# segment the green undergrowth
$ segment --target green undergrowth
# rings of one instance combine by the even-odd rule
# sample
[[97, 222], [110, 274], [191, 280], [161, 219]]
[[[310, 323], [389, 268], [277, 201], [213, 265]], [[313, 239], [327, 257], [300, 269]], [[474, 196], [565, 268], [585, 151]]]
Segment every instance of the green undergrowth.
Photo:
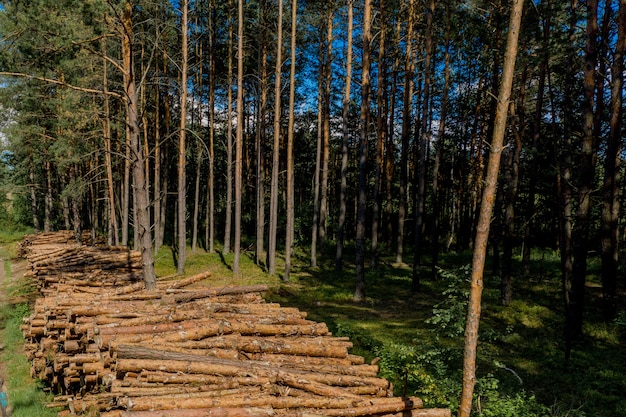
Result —
[[[500, 304], [499, 277], [491, 274], [490, 266], [486, 269], [479, 342], [474, 407], [475, 415], [490, 417], [580, 417], [626, 415], [626, 369], [624, 335], [626, 316], [623, 312], [617, 322], [603, 323], [600, 312], [599, 262], [591, 258], [585, 321], [586, 340], [575, 346], [568, 367], [564, 362], [563, 323], [564, 317], [558, 256], [547, 251], [534, 256], [530, 275], [514, 279], [514, 300], [508, 307]], [[456, 411], [461, 389], [464, 326], [469, 286], [471, 253], [451, 253], [442, 257], [436, 279], [426, 258], [420, 271], [421, 287], [417, 294], [410, 293], [412, 268], [383, 259], [379, 266], [366, 273], [366, 301], [359, 303], [352, 302], [355, 271], [348, 263], [341, 273], [334, 272], [332, 262], [304, 271], [291, 283], [276, 289], [270, 299], [308, 311], [310, 318], [327, 323], [335, 335], [350, 337], [355, 346], [352, 352], [380, 365], [381, 375], [393, 382], [395, 395], [413, 395], [422, 398], [426, 407], [449, 407]]]
[[3, 367], [8, 399], [12, 417], [53, 417], [57, 415], [58, 410], [50, 409], [45, 406], [52, 398], [44, 393], [42, 385], [30, 376], [30, 365], [24, 353], [24, 340], [20, 327], [23, 318], [29, 314], [29, 304], [26, 302], [14, 304], [10, 304], [7, 297], [23, 296], [32, 295], [32, 288], [28, 282], [11, 280], [11, 264], [12, 254], [15, 250], [15, 243], [0, 245], [0, 257], [4, 260], [5, 280], [1, 282], [4, 298], [0, 302], [0, 320], [1, 326], [0, 335], [3, 347], [0, 357]]

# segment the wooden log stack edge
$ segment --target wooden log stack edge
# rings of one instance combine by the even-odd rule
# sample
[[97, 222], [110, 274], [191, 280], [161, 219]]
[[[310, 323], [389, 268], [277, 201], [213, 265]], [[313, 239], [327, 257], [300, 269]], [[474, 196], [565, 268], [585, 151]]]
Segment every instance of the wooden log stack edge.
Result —
[[62, 407], [58, 417], [79, 416], [126, 417], [287, 416], [386, 416], [450, 417], [449, 409], [424, 409], [421, 399], [393, 397], [391, 383], [378, 376], [378, 366], [365, 363], [364, 358], [349, 353], [352, 344], [348, 338], [333, 337], [325, 324], [308, 320], [305, 312], [265, 301], [261, 295], [269, 289], [262, 285], [211, 288], [200, 284], [211, 274], [207, 272], [175, 281], [158, 280], [156, 291], [146, 292], [141, 281], [140, 256], [128, 249], [74, 244], [71, 232], [28, 235], [19, 252], [29, 261], [31, 277], [35, 280], [41, 294], [22, 326], [32, 376], [41, 379], [56, 396], [50, 407]]

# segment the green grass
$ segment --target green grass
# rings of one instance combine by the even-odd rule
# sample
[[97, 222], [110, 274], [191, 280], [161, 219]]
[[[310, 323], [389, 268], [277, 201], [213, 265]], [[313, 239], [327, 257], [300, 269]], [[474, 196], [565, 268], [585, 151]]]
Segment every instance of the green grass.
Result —
[[[57, 415], [57, 410], [45, 408], [45, 403], [51, 400], [50, 396], [45, 394], [40, 384], [30, 376], [30, 365], [23, 351], [25, 342], [20, 329], [22, 318], [29, 313], [28, 303], [21, 303], [12, 305], [4, 301], [0, 307], [0, 313], [2, 328], [0, 336], [4, 346], [0, 358], [5, 367], [7, 389], [10, 407], [12, 411], [12, 417], [53, 417]], [[1, 245], [0, 250], [0, 255], [4, 260], [5, 282], [0, 283], [8, 294], [24, 294], [28, 291], [21, 282], [14, 285], [10, 282], [11, 276], [11, 252], [14, 252], [14, 245]]]

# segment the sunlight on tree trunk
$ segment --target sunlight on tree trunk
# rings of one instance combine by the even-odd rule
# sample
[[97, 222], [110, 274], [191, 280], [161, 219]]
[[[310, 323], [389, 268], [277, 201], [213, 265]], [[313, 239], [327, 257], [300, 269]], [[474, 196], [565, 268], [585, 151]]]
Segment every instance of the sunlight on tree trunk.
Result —
[[497, 186], [497, 182], [504, 137], [506, 126], [509, 101], [512, 88], [514, 71], [523, 6], [523, 0], [513, 0], [513, 5], [511, 11], [508, 36], [501, 82], [494, 124], [494, 129], [485, 181], [485, 188], [481, 203], [472, 262], [471, 285], [465, 333], [465, 342], [463, 368], [463, 382], [458, 417], [469, 417], [471, 412], [473, 395], [476, 378], [476, 355], [481, 306], [486, 249]]

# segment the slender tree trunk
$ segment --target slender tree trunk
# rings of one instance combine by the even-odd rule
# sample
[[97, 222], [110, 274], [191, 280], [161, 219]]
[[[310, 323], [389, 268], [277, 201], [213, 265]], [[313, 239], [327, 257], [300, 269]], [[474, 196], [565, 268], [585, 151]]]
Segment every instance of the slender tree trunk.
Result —
[[514, 71], [523, 6], [523, 0], [514, 0], [511, 11], [508, 36], [493, 132], [493, 136], [485, 180], [485, 186], [482, 198], [473, 254], [470, 295], [466, 322], [462, 390], [458, 417], [470, 417], [474, 387], [476, 379], [476, 355], [480, 317], [484, 267], [493, 205], [497, 187], [498, 174], [506, 126], [509, 102], [513, 81]]
[[318, 55], [318, 60], [320, 63], [318, 78], [317, 113], [317, 133], [316, 162], [314, 175], [313, 206], [311, 253], [310, 266], [317, 267], [317, 249], [320, 224], [319, 220], [320, 216], [320, 206], [319, 202], [320, 196], [320, 189], [322, 141], [323, 99], [323, 68], [322, 64], [324, 55], [323, 52], [323, 43], [320, 36]]
[[257, 125], [255, 143], [256, 159], [256, 240], [255, 261], [257, 265], [261, 264], [263, 258], [264, 248], [265, 222], [265, 157], [264, 157], [266, 137], [266, 118], [268, 74], [267, 69], [267, 27], [266, 23], [267, 7], [267, 2], [263, 0], [259, 7], [260, 36], [259, 59], [259, 80], [260, 86], [259, 99], [259, 103], [257, 111]]
[[181, 24], [182, 38], [181, 86], [180, 105], [180, 126], [179, 137], [178, 160], [178, 191], [177, 206], [178, 210], [177, 214], [178, 222], [178, 247], [177, 270], [177, 274], [183, 274], [186, 260], [186, 218], [187, 214], [186, 207], [186, 130], [187, 108], [187, 82], [188, 60], [188, 0], [182, 0], [182, 20]]
[[410, 112], [413, 96], [413, 75], [414, 71], [413, 52], [413, 22], [414, 0], [410, 0], [408, 6], [407, 19], [408, 21], [406, 39], [406, 69], [404, 87], [402, 119], [401, 146], [400, 169], [400, 178], [398, 212], [398, 223], [396, 257], [396, 263], [402, 263], [404, 250], [404, 225], [407, 212], [407, 202], [409, 171], [408, 162], [409, 154], [411, 129], [410, 118], [411, 120]]
[[326, 40], [326, 58], [323, 69], [324, 75], [323, 106], [322, 113], [323, 117], [322, 122], [322, 135], [323, 135], [321, 168], [320, 193], [319, 230], [318, 229], [319, 243], [323, 250], [326, 242], [328, 215], [329, 163], [330, 155], [330, 137], [331, 133], [330, 125], [331, 87], [332, 77], [331, 66], [333, 47], [333, 19], [334, 15], [333, 10], [334, 6], [332, 0], [327, 3], [327, 12], [326, 27], [327, 31]]
[[296, 45], [297, 23], [297, 0], [292, 0], [291, 5], [291, 54], [289, 90], [289, 111], [288, 128], [287, 151], [287, 175], [286, 234], [285, 261], [285, 274], [282, 281], [288, 282], [290, 278], [291, 266], [291, 258], [294, 238], [295, 216], [295, 205], [294, 166], [293, 153], [294, 132], [295, 116], [294, 112], [295, 104], [295, 83], [296, 61]]
[[365, 255], [365, 219], [367, 199], [366, 200], [367, 188], [367, 157], [369, 130], [370, 112], [370, 56], [372, 35], [371, 31], [372, 9], [372, 0], [365, 0], [364, 4], [363, 21], [363, 31], [362, 38], [363, 45], [361, 90], [360, 139], [359, 164], [359, 179], [357, 213], [356, 248], [356, 282], [353, 300], [358, 302], [363, 300], [365, 296], [365, 267], [364, 263]]
[[386, 53], [385, 48], [386, 26], [385, 15], [384, 0], [380, 0], [380, 17], [381, 25], [379, 36], [378, 72], [377, 79], [377, 115], [376, 126], [377, 134], [375, 164], [375, 173], [373, 199], [372, 239], [371, 244], [372, 251], [371, 260], [371, 269], [378, 268], [378, 244], [379, 232], [381, 220], [380, 216], [381, 206], [381, 183], [384, 160], [384, 150], [387, 130], [386, 123], [386, 82], [387, 76], [385, 58]]
[[347, 0], [348, 14], [346, 56], [346, 70], [344, 96], [342, 106], [342, 143], [340, 184], [339, 215], [335, 271], [339, 273], [342, 269], [343, 263], [344, 236], [346, 216], [347, 182], [347, 177], [349, 146], [349, 117], [351, 94], [352, 72], [353, 10], [353, 0]]
[[[161, 234], [161, 208], [163, 193], [162, 194], [161, 171], [162, 158], [161, 149], [161, 102], [161, 87], [157, 86], [155, 93], [154, 135], [155, 136], [154, 155], [154, 179], [153, 184], [154, 188], [153, 193], [153, 207], [154, 229], [154, 254], [157, 255], [163, 243], [163, 237]], [[159, 74], [158, 63], [155, 67], [158, 78]]]
[[129, 126], [133, 173], [133, 181], [136, 199], [135, 221], [138, 226], [140, 248], [142, 259], [145, 288], [153, 291], [156, 287], [156, 278], [152, 253], [152, 242], [150, 232], [150, 221], [148, 191], [146, 187], [145, 170], [145, 158], [139, 137], [138, 115], [137, 108], [137, 93], [135, 87], [135, 76], [133, 68], [133, 55], [132, 6], [130, 2], [126, 2], [122, 16], [122, 48], [125, 92]]
[[237, 116], [235, 162], [235, 205], [234, 250], [233, 273], [237, 277], [240, 273], [241, 232], [242, 202], [242, 176], [243, 172], [242, 168], [243, 162], [243, 128], [245, 121], [244, 112], [243, 61], [243, 26], [244, 22], [243, 17], [243, 4], [244, 0], [238, 0], [238, 28], [237, 73]]
[[519, 168], [522, 145], [522, 139], [524, 135], [525, 119], [524, 107], [525, 95], [525, 87], [528, 69], [525, 67], [521, 77], [518, 105], [511, 105], [511, 122], [513, 134], [513, 142], [509, 146], [506, 153], [506, 171], [505, 175], [506, 183], [504, 190], [506, 194], [505, 200], [503, 252], [501, 283], [501, 303], [504, 305], [510, 305], [513, 297], [513, 249], [515, 238], [515, 204], [517, 197], [519, 177]]
[[392, 81], [390, 95], [391, 98], [390, 103], [387, 140], [385, 152], [385, 162], [386, 166], [385, 173], [386, 203], [385, 209], [386, 225], [385, 229], [386, 235], [385, 240], [390, 248], [392, 247], [394, 234], [394, 212], [395, 208], [393, 196], [395, 188], [394, 180], [396, 169], [396, 155], [397, 151], [395, 143], [395, 121], [396, 97], [398, 86], [398, 75], [400, 64], [400, 37], [402, 19], [398, 18], [397, 20], [394, 38], [395, 54], [392, 72]]
[[426, 169], [430, 131], [429, 115], [430, 101], [431, 67], [434, 46], [433, 21], [435, 10], [435, 0], [430, 0], [429, 5], [426, 11], [426, 32], [424, 66], [424, 78], [422, 112], [420, 134], [420, 139], [417, 144], [418, 150], [417, 182], [416, 191], [416, 201], [414, 237], [414, 254], [412, 274], [412, 292], [417, 292], [420, 288], [420, 275], [419, 270], [421, 263], [422, 246], [426, 191]]
[[[109, 214], [108, 241], [110, 245], [119, 246], [118, 226], [115, 205], [115, 198], [112, 161], [111, 130], [111, 122], [110, 107], [108, 89], [108, 68], [107, 61], [103, 59], [103, 79], [104, 101], [104, 112], [105, 110], [103, 131], [105, 150], [105, 163], [107, 179], [108, 206]], [[105, 56], [107, 52], [106, 39], [102, 40], [102, 51]]]
[[232, 14], [233, 0], [228, 0], [228, 63], [227, 89], [228, 87], [227, 100], [227, 156], [226, 193], [225, 228], [223, 253], [227, 255], [230, 251], [231, 243], [232, 216], [233, 172], [233, 155], [232, 118], [232, 93], [233, 61], [232, 57], [233, 51], [233, 23]]
[[[560, 207], [560, 235], [559, 240], [561, 256], [562, 284], [566, 321], [566, 327], [568, 323], [570, 290], [572, 285], [573, 263], [573, 244], [572, 240], [573, 222], [573, 192], [571, 184], [572, 178], [572, 147], [573, 108], [573, 94], [572, 87], [575, 82], [575, 73], [574, 62], [576, 58], [575, 35], [577, 22], [576, 11], [578, 4], [578, 0], [572, 0], [569, 12], [570, 17], [569, 32], [569, 44], [567, 56], [564, 92], [563, 112], [564, 128], [563, 143], [560, 147], [562, 152], [558, 161], [560, 165], [557, 178], [557, 191], [559, 195]], [[553, 124], [557, 119], [555, 108], [555, 96], [549, 71], [548, 73]], [[566, 346], [565, 359], [567, 365], [571, 348], [571, 340], [567, 327], [564, 333]]]
[[126, 134], [125, 145], [124, 167], [122, 207], [122, 227], [121, 245], [128, 246], [129, 238], [130, 215], [131, 183], [131, 175], [132, 161], [130, 137], [131, 136], [130, 127], [131, 120], [128, 120], [129, 115], [127, 110], [126, 116], [126, 126], [125, 130]]
[[40, 231], [40, 225], [38, 213], [38, 208], [36, 191], [35, 186], [35, 177], [34, 164], [33, 153], [32, 148], [29, 148], [28, 154], [29, 160], [29, 179], [30, 181], [29, 188], [31, 200], [31, 207], [33, 223], [33, 227], [35, 232], [36, 233]]
[[596, 138], [594, 134], [594, 101], [596, 81], [595, 67], [597, 63], [597, 34], [598, 30], [597, 17], [597, 0], [589, 0], [586, 5], [587, 11], [587, 18], [586, 31], [587, 39], [585, 55], [584, 76], [583, 84], [584, 92], [582, 105], [583, 123], [582, 145], [579, 171], [581, 180], [578, 191], [578, 207], [575, 215], [576, 219], [572, 233], [573, 243], [573, 270], [566, 316], [566, 334], [570, 343], [582, 337], [583, 333], [582, 329], [584, 304], [585, 285], [587, 270], [587, 259], [589, 247], [589, 237], [591, 206], [591, 195], [594, 189], [594, 185], [596, 158]]
[[[532, 127], [532, 150], [538, 151], [539, 142], [541, 135], [541, 125], [543, 113], [543, 108], [545, 84], [549, 63], [548, 46], [547, 46], [550, 30], [549, 16], [543, 23], [544, 57], [541, 64], [536, 97], [536, 102]], [[526, 208], [526, 214], [523, 240], [522, 263], [522, 273], [527, 276], [530, 272], [530, 265], [532, 238], [535, 209], [536, 186], [535, 181], [530, 180]], [[531, 152], [529, 178], [534, 174], [535, 170], [539, 168]]]
[[445, 30], [444, 77], [444, 83], [442, 95], [442, 101], [440, 113], [440, 122], [436, 144], [436, 149], [433, 170], [432, 188], [433, 190], [433, 216], [432, 247], [432, 273], [435, 278], [437, 276], [437, 272], [440, 247], [441, 221], [442, 219], [439, 184], [440, 168], [445, 148], [445, 131], [449, 97], [450, 81], [450, 47], [451, 27], [450, 23], [451, 17], [450, 5], [446, 1], [445, 6]]
[[[82, 229], [80, 211], [80, 201], [83, 197], [75, 190], [74, 194], [70, 200], [70, 204], [72, 219], [72, 224], [76, 242], [79, 246], [82, 245]], [[76, 172], [76, 167], [73, 163], [69, 168], [70, 184], [76, 184], [77, 175]]]
[[[202, 165], [204, 150], [203, 141], [199, 139], [196, 142], [197, 146], [195, 182], [194, 189], [194, 206], [193, 217], [192, 240], [192, 251], [194, 254], [197, 250], [199, 226], [200, 196]], [[198, 114], [199, 125], [201, 125], [203, 117], [202, 112], [202, 103], [204, 103], [202, 65], [198, 65], [195, 74], [195, 83], [198, 89], [199, 103], [197, 112]], [[203, 51], [202, 42], [196, 42], [196, 54], [200, 62], [203, 62]], [[196, 18], [195, 27], [198, 28], [197, 16]]]
[[53, 194], [51, 165], [49, 157], [47, 155], [44, 159], [44, 170], [46, 178], [46, 190], [44, 202], [44, 232], [50, 232], [52, 229], [52, 221], [51, 223], [52, 216]]
[[208, 111], [209, 125], [209, 136], [208, 157], [209, 161], [208, 184], [207, 214], [206, 229], [206, 236], [208, 252], [213, 254], [214, 250], [215, 222], [214, 216], [215, 212], [214, 168], [214, 144], [215, 122], [215, 36], [213, 22], [213, 0], [209, 0], [209, 49], [209, 107]]
[[270, 275], [274, 275], [276, 271], [276, 249], [278, 214], [279, 174], [279, 157], [281, 126], [280, 122], [281, 116], [281, 88], [282, 66], [282, 31], [283, 9], [283, 0], [279, 0], [278, 15], [277, 44], [275, 75], [275, 88], [274, 133], [272, 168], [270, 205], [269, 241], [268, 242], [268, 270]]
[[621, 163], [622, 139], [621, 135], [623, 111], [622, 105], [623, 99], [623, 87], [624, 53], [626, 49], [626, 0], [620, 0], [618, 18], [618, 36], [611, 71], [611, 102], [609, 132], [605, 163], [605, 170], [603, 190], [603, 202], [601, 228], [602, 267], [603, 301], [603, 309], [605, 321], [613, 320], [617, 313], [617, 284], [619, 257], [619, 241], [620, 185], [621, 181], [620, 170]]

